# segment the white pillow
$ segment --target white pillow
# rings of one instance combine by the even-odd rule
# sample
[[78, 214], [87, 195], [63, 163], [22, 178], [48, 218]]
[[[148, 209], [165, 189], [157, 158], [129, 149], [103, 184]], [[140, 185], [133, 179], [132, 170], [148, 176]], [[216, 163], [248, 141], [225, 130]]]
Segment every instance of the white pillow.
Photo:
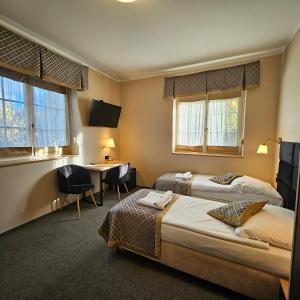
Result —
[[241, 176], [243, 177], [236, 178], [232, 183], [233, 186], [239, 191], [243, 193], [246, 193], [259, 195], [263, 195], [274, 198], [281, 199], [282, 199], [281, 195], [268, 183], [258, 179], [248, 176]]
[[284, 208], [271, 205], [265, 205], [265, 207], [257, 214], [253, 216], [248, 220], [241, 226], [236, 228], [236, 233], [240, 236], [245, 238], [249, 238], [258, 240], [263, 241], [278, 247], [287, 249], [292, 250], [293, 237], [294, 223], [294, 212], [290, 210]]

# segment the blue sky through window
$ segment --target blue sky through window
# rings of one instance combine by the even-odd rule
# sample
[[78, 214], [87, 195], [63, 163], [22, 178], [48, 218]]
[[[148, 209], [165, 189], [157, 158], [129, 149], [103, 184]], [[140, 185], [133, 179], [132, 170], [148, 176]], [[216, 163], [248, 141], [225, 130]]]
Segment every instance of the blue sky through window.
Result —
[[[31, 133], [30, 118], [35, 124], [35, 147], [58, 146], [63, 146], [68, 144], [67, 135], [66, 106], [66, 102], [65, 95], [39, 88], [30, 86], [4, 77], [0, 77], [0, 147], [20, 147], [31, 146]], [[26, 97], [26, 89], [32, 90], [33, 99], [30, 102]], [[33, 115], [31, 118], [29, 106], [33, 103]]]

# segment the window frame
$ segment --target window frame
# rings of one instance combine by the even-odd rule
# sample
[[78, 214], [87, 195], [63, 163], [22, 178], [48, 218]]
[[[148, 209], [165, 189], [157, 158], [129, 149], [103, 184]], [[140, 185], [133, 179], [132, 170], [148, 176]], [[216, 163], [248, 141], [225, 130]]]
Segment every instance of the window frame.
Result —
[[[246, 106], [247, 90], [240, 90], [240, 103], [238, 113], [238, 128], [241, 128], [238, 131], [238, 140], [240, 141], [238, 146], [211, 146], [207, 145], [208, 136], [208, 129], [207, 127], [208, 119], [209, 101], [212, 101], [214, 99], [209, 99], [210, 94], [202, 95], [198, 97], [184, 98], [182, 97], [173, 99], [173, 103], [172, 146], [172, 154], [188, 154], [193, 155], [216, 156], [244, 157], [244, 142], [245, 128]], [[178, 106], [180, 102], [197, 102], [199, 101], [205, 101], [204, 128], [204, 132], [203, 145], [197, 146], [191, 146], [181, 145], [177, 144], [178, 132], [179, 121]], [[230, 99], [235, 97], [229, 95], [228, 98], [225, 97], [224, 99]], [[226, 91], [223, 93], [226, 94]]]
[[[28, 130], [28, 141], [31, 146], [26, 146], [0, 147], [0, 158], [12, 157], [21, 156], [26, 156], [30, 155], [34, 156], [37, 151], [46, 147], [35, 147], [35, 122], [34, 109], [33, 88], [36, 86], [23, 82], [24, 86], [24, 95], [25, 99], [24, 103], [25, 107], [25, 115], [26, 130]], [[66, 145], [57, 146], [63, 148], [63, 154], [71, 154], [71, 137], [70, 128], [71, 130], [70, 121], [70, 105], [69, 101], [68, 90], [67, 93], [64, 93], [65, 112], [66, 130]], [[55, 146], [47, 146], [50, 155], [55, 153]], [[3, 99], [0, 101], [6, 101], [3, 94]], [[6, 77], [7, 78], [14, 81], [19, 81]], [[39, 88], [47, 90], [46, 88], [40, 87]], [[6, 76], [0, 76], [5, 77]], [[3, 85], [3, 83], [0, 84]]]

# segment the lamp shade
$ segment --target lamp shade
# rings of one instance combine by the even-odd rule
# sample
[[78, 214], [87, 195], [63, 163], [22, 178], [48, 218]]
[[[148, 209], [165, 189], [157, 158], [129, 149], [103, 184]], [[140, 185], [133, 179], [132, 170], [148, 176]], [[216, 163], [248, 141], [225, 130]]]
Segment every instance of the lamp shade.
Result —
[[267, 155], [268, 153], [268, 146], [265, 144], [260, 144], [257, 150], [257, 154]]
[[115, 148], [115, 143], [113, 138], [109, 138], [108, 140], [107, 138], [106, 144], [106, 148]]

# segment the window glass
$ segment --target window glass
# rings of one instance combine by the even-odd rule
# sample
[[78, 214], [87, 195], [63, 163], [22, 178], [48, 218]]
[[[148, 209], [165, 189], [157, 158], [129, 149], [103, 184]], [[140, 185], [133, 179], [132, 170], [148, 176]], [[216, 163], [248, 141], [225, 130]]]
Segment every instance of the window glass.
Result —
[[1, 96], [0, 101], [0, 147], [24, 147], [29, 146], [29, 140], [30, 133], [28, 129], [28, 124], [27, 105], [25, 101], [26, 88], [24, 83], [14, 81], [8, 78], [0, 77], [0, 86], [2, 98]]
[[35, 147], [45, 147], [64, 146], [68, 145], [66, 99], [65, 95], [40, 88], [35, 87], [0, 76], [0, 147], [4, 148], [15, 147], [28, 147], [32, 146], [32, 136], [31, 123], [34, 123], [35, 129]]
[[5, 135], [4, 128], [1, 128], [0, 126], [0, 145], [4, 145], [5, 143]]
[[6, 126], [9, 127], [18, 127], [24, 128], [26, 127], [25, 104], [20, 102], [8, 101], [4, 100], [4, 106], [5, 114]]
[[25, 99], [25, 84], [21, 82], [19, 82], [3, 77], [2, 76], [3, 84], [3, 92], [4, 96], [2, 97], [8, 100], [13, 100], [17, 101], [22, 102], [24, 103]]
[[4, 122], [3, 109], [3, 103], [1, 98], [0, 107], [0, 128], [4, 126]]
[[[176, 109], [176, 117], [173, 130], [176, 141], [173, 143], [175, 151], [182, 152], [190, 151], [191, 152], [203, 152], [215, 154], [238, 155], [242, 153], [243, 125], [244, 113], [243, 96], [237, 95], [240, 92], [231, 92], [227, 94], [219, 94], [207, 95], [206, 100], [194, 101], [174, 100], [174, 109]], [[215, 97], [210, 100], [209, 97]]]
[[204, 137], [203, 127], [204, 125], [205, 101], [199, 101], [195, 102], [178, 102], [178, 109], [177, 145], [194, 146], [198, 146], [203, 145]]
[[238, 146], [239, 142], [238, 139], [239, 115], [238, 117], [239, 109], [239, 98], [234, 98], [232, 99], [210, 100], [208, 104], [207, 141], [208, 146]]
[[56, 146], [64, 146], [68, 144], [67, 137], [66, 107], [66, 102], [65, 95], [35, 87], [33, 87], [34, 114], [35, 124], [35, 144], [37, 147]]

